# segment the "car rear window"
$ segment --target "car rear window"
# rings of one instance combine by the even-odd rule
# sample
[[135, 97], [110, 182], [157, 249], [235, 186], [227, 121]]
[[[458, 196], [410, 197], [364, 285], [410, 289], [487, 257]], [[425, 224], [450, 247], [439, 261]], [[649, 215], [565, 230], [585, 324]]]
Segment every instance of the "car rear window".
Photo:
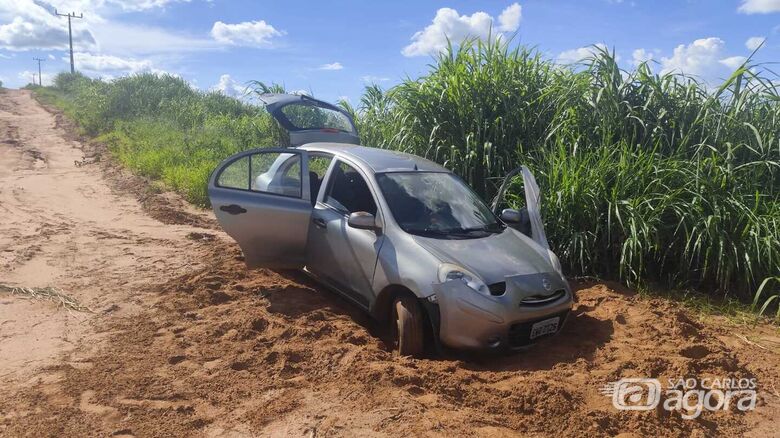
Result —
[[321, 129], [332, 129], [347, 132], [353, 132], [352, 126], [348, 118], [342, 112], [310, 105], [305, 105], [291, 104], [280, 109], [284, 115], [295, 128], [300, 130]]

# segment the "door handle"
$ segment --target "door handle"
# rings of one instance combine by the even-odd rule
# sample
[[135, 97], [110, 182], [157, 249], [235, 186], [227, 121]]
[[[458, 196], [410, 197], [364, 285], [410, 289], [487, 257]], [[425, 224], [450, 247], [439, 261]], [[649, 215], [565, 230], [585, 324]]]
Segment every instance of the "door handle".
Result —
[[316, 226], [320, 228], [326, 228], [327, 225], [324, 219], [315, 217], [315, 218], [312, 219], [312, 221], [315, 225]]
[[248, 211], [239, 205], [235, 204], [231, 204], [231, 205], [224, 206], [226, 205], [220, 206], [220, 210], [228, 213], [232, 215], [242, 214], [247, 212]]

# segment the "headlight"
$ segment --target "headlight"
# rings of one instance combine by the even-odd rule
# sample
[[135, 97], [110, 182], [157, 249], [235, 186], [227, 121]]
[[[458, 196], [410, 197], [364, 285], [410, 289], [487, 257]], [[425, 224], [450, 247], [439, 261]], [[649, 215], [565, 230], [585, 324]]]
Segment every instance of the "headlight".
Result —
[[447, 263], [445, 263], [439, 266], [438, 275], [439, 281], [443, 283], [444, 282], [453, 280], [457, 280], [461, 281], [472, 289], [483, 294], [488, 294], [488, 289], [484, 282], [480, 277], [468, 270], [458, 265]]

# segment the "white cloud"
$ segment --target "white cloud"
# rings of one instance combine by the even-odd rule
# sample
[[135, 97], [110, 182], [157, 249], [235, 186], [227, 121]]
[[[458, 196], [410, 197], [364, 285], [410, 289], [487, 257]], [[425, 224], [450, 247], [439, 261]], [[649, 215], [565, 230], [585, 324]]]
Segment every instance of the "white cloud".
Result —
[[[53, 9], [52, 5], [31, 0], [0, 0], [0, 22], [6, 21], [0, 25], [0, 47], [10, 50], [21, 51], [39, 49], [63, 49], [68, 47], [68, 40], [67, 21], [53, 14]], [[89, 31], [74, 22], [73, 31], [74, 44], [86, 47], [93, 47], [95, 43], [95, 39]]]
[[662, 73], [673, 72], [694, 75], [707, 76], [713, 73], [718, 66], [722, 50], [725, 44], [722, 39], [715, 37], [699, 39], [688, 45], [681, 44], [676, 47], [671, 57], [665, 57], [661, 59]]
[[223, 45], [211, 39], [203, 38], [190, 35], [174, 33], [164, 29], [153, 27], [115, 22], [108, 23], [97, 23], [90, 26], [99, 44], [100, 51], [114, 54], [134, 56], [154, 54], [173, 54], [178, 55], [184, 52], [189, 52], [201, 50], [217, 49]]
[[382, 82], [386, 82], [390, 80], [390, 78], [386, 77], [370, 75], [366, 75], [361, 77], [361, 79], [364, 83], [369, 84], [377, 84]]
[[244, 95], [246, 87], [233, 80], [229, 74], [224, 74], [220, 76], [218, 83], [211, 88], [211, 90], [220, 92], [227, 96], [236, 98]]
[[514, 3], [505, 9], [499, 16], [499, 25], [498, 30], [502, 32], [513, 32], [518, 29], [522, 14], [522, 7], [518, 3]]
[[[23, 84], [27, 84], [32, 83], [33, 75], [35, 75], [35, 84], [39, 84], [38, 71], [23, 71], [18, 74], [18, 78]], [[52, 85], [53, 81], [53, 75], [48, 73], [42, 73], [42, 85], [47, 86]]]
[[323, 64], [316, 69], [321, 70], [341, 70], [345, 67], [339, 62], [333, 62], [335, 63]]
[[[609, 50], [607, 46], [603, 43], [599, 43], [594, 45], [567, 50], [560, 53], [557, 58], [557, 62], [561, 64], [571, 64], [583, 61], [593, 57], [599, 53], [599, 50]], [[620, 57], [616, 55], [615, 57], [618, 62]]]
[[719, 63], [726, 66], [732, 70], [739, 68], [748, 58], [744, 56], [733, 56], [718, 60]]
[[493, 29], [494, 18], [485, 12], [476, 12], [471, 15], [461, 15], [455, 10], [451, 8], [442, 8], [437, 11], [432, 23], [414, 34], [411, 39], [412, 43], [402, 49], [402, 54], [408, 57], [430, 55], [444, 50], [447, 46], [448, 38], [454, 45], [470, 37], [486, 39], [492, 34], [498, 37], [503, 32], [513, 32], [518, 29], [521, 16], [521, 8], [519, 4], [515, 3], [505, 9], [499, 16], [499, 26]]
[[215, 22], [211, 31], [211, 36], [220, 43], [245, 46], [250, 46], [267, 47], [271, 45], [271, 39], [284, 35], [284, 31], [279, 31], [269, 24], [262, 20], [232, 24], [227, 24], [220, 21]]
[[655, 55], [658, 51], [657, 50], [649, 51], [643, 48], [637, 48], [632, 53], [632, 65], [637, 67], [643, 63], [654, 60]]
[[742, 0], [742, 2], [738, 9], [739, 12], [747, 14], [764, 14], [776, 12], [780, 12], [780, 0]]
[[[110, 55], [99, 55], [81, 52], [78, 52], [74, 54], [74, 61], [78, 70], [82, 70], [99, 73], [105, 72], [126, 73], [130, 74], [144, 72], [162, 72], [152, 67], [152, 63], [148, 60], [126, 59]], [[63, 60], [70, 60], [66, 56]]]
[[752, 51], [757, 49], [765, 41], [765, 37], [755, 36], [756, 37], [751, 37], [746, 40], [745, 45], [747, 49]]

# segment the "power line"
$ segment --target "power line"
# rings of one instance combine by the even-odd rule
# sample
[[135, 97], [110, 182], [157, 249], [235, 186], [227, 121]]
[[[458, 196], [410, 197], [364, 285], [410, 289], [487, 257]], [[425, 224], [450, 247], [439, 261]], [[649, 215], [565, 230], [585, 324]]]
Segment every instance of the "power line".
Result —
[[42, 86], [42, 79], [41, 66], [41, 62], [45, 61], [45, 59], [37, 58], [32, 58], [37, 61], [38, 61], [38, 68], [39, 72], [38, 75], [39, 81], [39, 85]]
[[59, 16], [68, 17], [69, 42], [70, 52], [70, 56], [71, 74], [75, 73], [74, 59], [73, 50], [73, 44], [72, 33], [71, 20], [72, 18], [81, 19], [83, 18], [83, 13], [81, 13], [78, 16], [73, 12], [65, 14], [58, 13], [55, 8], [55, 14]]

